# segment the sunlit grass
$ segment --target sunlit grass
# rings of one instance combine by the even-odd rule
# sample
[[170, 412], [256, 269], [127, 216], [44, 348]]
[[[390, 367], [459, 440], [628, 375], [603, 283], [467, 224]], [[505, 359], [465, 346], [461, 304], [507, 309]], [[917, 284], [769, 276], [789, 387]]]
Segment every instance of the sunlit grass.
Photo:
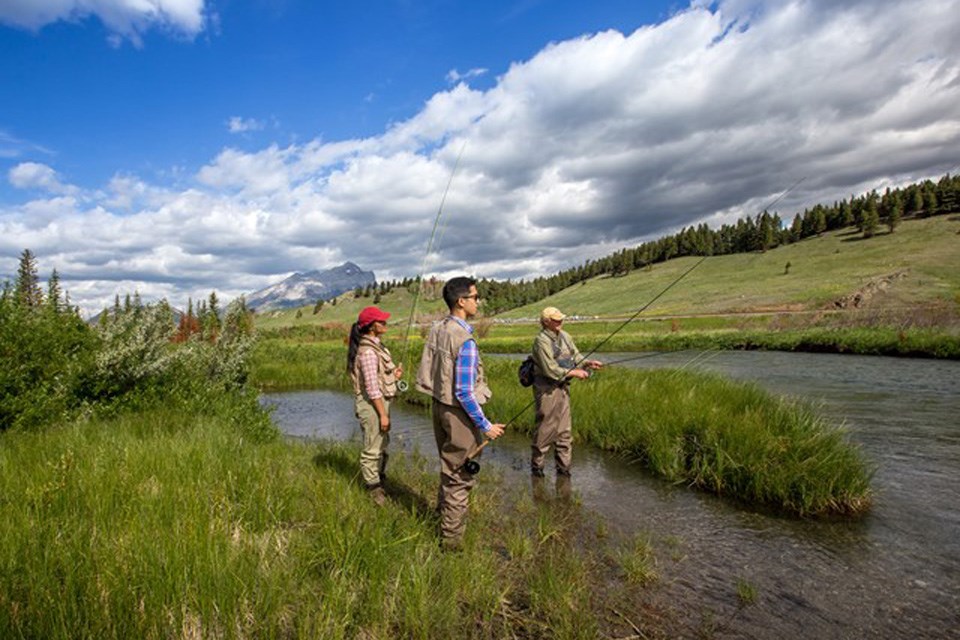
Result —
[[530, 527], [529, 511], [510, 511], [503, 501], [524, 499], [503, 490], [495, 473], [487, 473], [474, 494], [464, 552], [448, 556], [439, 549], [432, 503], [437, 481], [434, 465], [415, 455], [397, 454], [387, 486], [390, 499], [384, 509], [374, 506], [357, 478], [356, 449], [345, 445], [278, 440], [253, 444], [226, 420], [157, 410], [104, 422], [65, 425], [37, 433], [0, 433], [0, 638], [70, 638], [317, 637], [328, 638], [491, 638], [536, 636], [554, 630], [553, 637], [595, 638], [602, 612], [583, 597], [598, 578], [587, 553], [569, 554], [569, 541], [582, 533], [571, 523], [546, 541]]

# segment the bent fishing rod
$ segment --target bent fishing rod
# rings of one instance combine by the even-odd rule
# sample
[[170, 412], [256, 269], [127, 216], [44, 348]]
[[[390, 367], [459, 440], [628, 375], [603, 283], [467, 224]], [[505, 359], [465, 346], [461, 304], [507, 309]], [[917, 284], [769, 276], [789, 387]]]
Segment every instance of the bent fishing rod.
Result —
[[[707, 256], [704, 256], [670, 283], [607, 336], [596, 345], [593, 349], [564, 371], [563, 379], [621, 330], [638, 317], [647, 309], [706, 260]], [[475, 459], [493, 439], [487, 438], [467, 457], [461, 468], [474, 475], [480, 471], [480, 463]], [[504, 429], [515, 421], [536, 402], [535, 398], [523, 407], [520, 411], [504, 424]]]
[[[465, 140], [457, 156], [441, 198], [421, 265], [420, 271], [417, 278], [417, 286], [403, 341], [403, 354], [400, 361], [401, 365], [405, 364], [409, 351], [409, 339], [424, 284], [423, 279], [427, 261], [433, 249], [434, 242], [446, 199], [466, 146]], [[405, 380], [397, 380], [397, 388], [400, 393], [408, 390], [409, 386]]]
[[[629, 324], [661, 297], [682, 280], [691, 272], [704, 262], [708, 256], [704, 256], [691, 267], [683, 273], [619, 326], [578, 361], [564, 372], [564, 377], [575, 369], [602, 346]], [[475, 459], [492, 440], [488, 438], [483, 441], [466, 459], [461, 468], [472, 474], [478, 473], [480, 469], [479, 462]], [[791, 185], [762, 209], [767, 210], [781, 200], [806, 179], [805, 175]], [[504, 424], [504, 429], [516, 420], [536, 402], [535, 398], [525, 405], [520, 411]], [[640, 358], [627, 358], [619, 362], [635, 359]]]

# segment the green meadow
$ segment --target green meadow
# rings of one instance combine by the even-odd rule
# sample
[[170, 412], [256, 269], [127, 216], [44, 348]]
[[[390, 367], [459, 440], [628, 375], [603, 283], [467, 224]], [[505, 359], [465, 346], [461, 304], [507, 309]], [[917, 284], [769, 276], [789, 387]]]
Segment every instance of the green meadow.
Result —
[[[600, 276], [570, 287], [546, 299], [493, 316], [477, 319], [490, 350], [525, 351], [533, 323], [543, 306], [556, 306], [572, 317], [580, 343], [590, 349], [620, 327], [617, 335], [603, 346], [604, 351], [703, 349], [765, 349], [960, 358], [960, 215], [905, 220], [894, 233], [883, 233], [865, 241], [849, 228], [763, 252], [708, 257], [680, 281], [676, 281], [701, 258], [679, 258], [617, 276]], [[315, 314], [313, 306], [261, 313], [256, 320], [258, 329], [282, 331], [307, 338], [341, 324], [344, 332], [362, 307], [375, 303], [372, 298], [347, 293]], [[394, 341], [408, 334], [414, 344], [430, 320], [444, 314], [444, 304], [434, 296], [424, 296], [419, 300], [414, 326], [407, 331], [414, 295], [399, 287], [383, 295], [377, 304], [393, 314]]]

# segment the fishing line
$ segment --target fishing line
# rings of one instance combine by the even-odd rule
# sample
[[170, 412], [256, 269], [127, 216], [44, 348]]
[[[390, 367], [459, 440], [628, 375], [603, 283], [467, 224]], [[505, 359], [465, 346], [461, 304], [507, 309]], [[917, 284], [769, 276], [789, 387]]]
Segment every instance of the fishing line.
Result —
[[798, 180], [786, 190], [771, 202], [764, 207], [763, 212], [769, 209], [778, 202], [782, 199], [801, 183], [805, 181], [808, 177], [803, 177]]
[[679, 354], [690, 350], [682, 350], [680, 351], [661, 351], [649, 353], [645, 353], [625, 358], [603, 362], [604, 366], [619, 364], [647, 358], [657, 357], [668, 354]]
[[[405, 363], [409, 354], [409, 339], [421, 294], [424, 287], [423, 277], [425, 272], [427, 261], [432, 251], [439, 224], [450, 188], [466, 146], [466, 139], [457, 156], [446, 185], [433, 224], [432, 229], [423, 258], [417, 280], [416, 294], [415, 294], [403, 341], [403, 354], [400, 361], [401, 366]], [[397, 388], [400, 393], [408, 390], [409, 386], [404, 380], [397, 380]]]
[[690, 273], [706, 260], [708, 256], [703, 256], [692, 266], [684, 272], [637, 311], [601, 341], [590, 351], [579, 360], [567, 373], [571, 371], [584, 361], [640, 315], [644, 311], [682, 280]]
[[[577, 362], [564, 372], [564, 377], [579, 366], [583, 362], [605, 344], [638, 316], [706, 260], [708, 256], [704, 256], [700, 259], [619, 326]], [[479, 472], [480, 466], [475, 459], [492, 440], [487, 438], [468, 456], [461, 468], [472, 474]], [[773, 206], [806, 180], [806, 175], [795, 182], [764, 207], [765, 211]], [[535, 398], [524, 406], [520, 411], [504, 424], [504, 428], [514, 422], [536, 402]]]
[[[602, 346], [655, 302], [706, 260], [707, 256], [703, 257], [669, 284], [612, 332], [583, 357], [564, 372], [563, 378]], [[475, 459], [493, 439], [485, 439], [474, 452], [468, 455], [461, 468], [472, 474], [479, 473], [480, 465]], [[516, 420], [536, 402], [536, 397], [523, 407], [520, 411], [504, 424], [504, 429]]]

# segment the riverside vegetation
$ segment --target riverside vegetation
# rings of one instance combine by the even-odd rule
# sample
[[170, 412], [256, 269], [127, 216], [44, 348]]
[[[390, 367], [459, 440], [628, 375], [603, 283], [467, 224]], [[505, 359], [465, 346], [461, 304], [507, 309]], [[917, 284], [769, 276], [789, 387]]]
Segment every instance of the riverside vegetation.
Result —
[[[430, 499], [436, 491], [433, 459], [398, 455], [389, 480], [390, 507], [376, 509], [357, 480], [355, 446], [283, 440], [257, 402], [252, 382], [266, 388], [343, 387], [344, 326], [320, 327], [290, 339], [281, 331], [265, 331], [254, 348], [243, 303], [230, 305], [223, 327], [204, 327], [180, 340], [167, 304], [129, 305], [95, 328], [79, 322], [53, 285], [44, 297], [28, 264], [0, 300], [0, 406], [4, 407], [0, 452], [0, 636], [58, 638], [194, 637], [467, 638], [531, 637], [592, 638], [602, 635], [676, 636], [668, 614], [647, 604], [645, 588], [657, 575], [657, 545], [677, 545], [640, 536], [623, 544], [575, 504], [563, 510], [535, 506], [525, 491], [504, 488], [491, 468], [475, 495], [464, 553], [450, 557], [438, 549]], [[579, 437], [632, 456], [665, 478], [797, 513], [857, 513], [869, 506], [868, 470], [857, 451], [810, 413], [753, 389], [707, 376], [667, 371], [595, 377], [575, 397], [598, 404], [576, 410], [598, 418], [578, 421]], [[509, 416], [528, 402], [530, 392], [514, 384], [515, 364], [492, 358], [489, 364], [496, 396], [490, 412]], [[604, 416], [601, 406], [639, 395], [649, 405], [623, 421]], [[807, 483], [814, 476], [829, 477], [827, 492]], [[674, 399], [677, 406], [654, 405], [655, 395]], [[746, 417], [747, 432], [732, 432]], [[776, 464], [779, 477], [761, 467]], [[731, 575], [731, 595], [740, 587]]]
[[[0, 559], [0, 638], [393, 638], [496, 638], [516, 635], [593, 638], [604, 628], [620, 629], [608, 611], [630, 595], [631, 585], [596, 599], [597, 585], [609, 583], [614, 554], [605, 544], [602, 529], [584, 521], [576, 509], [562, 513], [537, 510], [525, 495], [496, 491], [478, 493], [473, 513], [476, 523], [465, 552], [456, 558], [442, 554], [436, 543], [431, 507], [421, 498], [435, 493], [435, 472], [425, 460], [402, 455], [391, 468], [391, 508], [377, 509], [356, 480], [356, 449], [335, 444], [283, 440], [248, 383], [249, 317], [240, 304], [229, 306], [224, 324], [179, 335], [167, 304], [124, 306], [94, 328], [80, 321], [58, 292], [55, 276], [46, 297], [38, 288], [32, 256], [25, 252], [17, 282], [0, 296]], [[598, 541], [587, 551], [575, 547], [585, 534]], [[647, 615], [636, 622], [657, 633]]]
[[[737, 500], [801, 516], [862, 514], [869, 508], [871, 468], [858, 449], [848, 441], [843, 431], [826, 423], [804, 402], [775, 397], [753, 384], [730, 381], [717, 375], [681, 370], [638, 371], [611, 367], [578, 384], [572, 399], [574, 414], [578, 416], [574, 439], [623, 455], [669, 481], [685, 484]], [[275, 390], [319, 387], [347, 391], [347, 385], [342, 370], [346, 350], [339, 339], [304, 342], [302, 333], [296, 341], [266, 335], [254, 355], [252, 379], [259, 387]], [[509, 428], [532, 434], [534, 422], [530, 391], [516, 383], [516, 361], [488, 357], [484, 363], [494, 395], [487, 407], [490, 414], [502, 420], [517, 416]], [[426, 407], [425, 397], [413, 391], [401, 396], [401, 401]], [[419, 361], [419, 343], [410, 353], [408, 368]], [[320, 335], [341, 330], [335, 326], [322, 331]], [[529, 335], [521, 343], [529, 347]]]

